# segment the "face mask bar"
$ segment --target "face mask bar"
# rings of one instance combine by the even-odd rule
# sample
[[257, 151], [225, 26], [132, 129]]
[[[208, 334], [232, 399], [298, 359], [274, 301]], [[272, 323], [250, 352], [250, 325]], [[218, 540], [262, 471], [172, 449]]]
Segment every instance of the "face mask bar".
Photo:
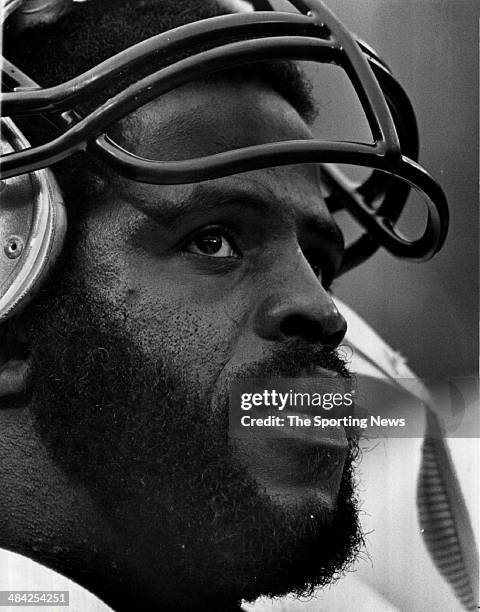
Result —
[[[304, 163], [319, 163], [329, 194], [327, 203], [332, 211], [346, 208], [367, 232], [347, 248], [341, 274], [366, 260], [380, 245], [397, 257], [420, 261], [430, 259], [444, 244], [448, 226], [448, 205], [442, 190], [432, 177], [414, 161], [419, 150], [414, 114], [407, 97], [384, 63], [364, 43], [355, 41], [347, 30], [319, 0], [298, 0], [291, 2], [302, 14], [267, 12], [226, 15], [186, 25], [139, 43], [78, 77], [55, 87], [32, 89], [32, 82], [12, 65], [4, 80], [31, 90], [2, 93], [1, 102], [4, 116], [50, 114], [58, 120], [58, 113], [74, 109], [85, 100], [102, 92], [120, 76], [128, 75], [132, 80], [146, 62], [207, 42], [212, 48], [194, 54], [138, 80], [85, 117], [70, 112], [62, 116], [63, 134], [48, 143], [1, 156], [0, 178], [5, 179], [52, 165], [78, 151], [85, 151], [106, 163], [124, 177], [138, 181], [157, 184], [181, 184], [197, 182], [268, 167]], [[373, 143], [316, 140], [288, 141], [252, 146], [195, 159], [173, 162], [150, 160], [133, 155], [116, 144], [105, 132], [110, 125], [163, 94], [190, 81], [246, 63], [282, 59], [291, 59], [336, 64], [344, 69], [356, 91], [372, 132]], [[394, 229], [404, 207], [411, 186], [424, 196], [427, 208], [427, 220], [423, 235], [415, 240], [407, 240]], [[333, 164], [340, 163], [367, 167], [375, 170], [361, 186], [354, 186]]]

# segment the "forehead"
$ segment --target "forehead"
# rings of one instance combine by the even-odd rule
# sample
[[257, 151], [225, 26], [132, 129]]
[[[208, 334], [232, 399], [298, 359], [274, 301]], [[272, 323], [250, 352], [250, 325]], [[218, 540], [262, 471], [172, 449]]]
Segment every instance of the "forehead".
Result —
[[154, 157], [162, 153], [170, 159], [184, 159], [190, 157], [216, 153], [234, 148], [281, 140], [313, 138], [310, 129], [291, 105], [265, 82], [254, 79], [246, 81], [232, 81], [216, 79], [215, 81], [194, 82], [172, 91], [129, 115], [122, 123], [122, 136], [127, 144], [135, 145], [137, 154]]
[[[245, 82], [234, 82], [219, 80], [193, 83], [173, 91], [134, 112], [121, 122], [112, 136], [126, 149], [140, 156], [158, 160], [180, 160], [196, 158], [243, 147], [285, 140], [311, 139], [313, 133], [294, 108], [266, 83], [253, 79]], [[147, 214], [158, 214], [161, 208], [168, 215], [166, 205], [191, 200], [199, 191], [232, 193], [233, 199], [244, 193], [251, 200], [277, 202], [279, 208], [308, 209], [308, 214], [330, 217], [321, 199], [318, 167], [313, 164], [299, 165], [253, 171], [193, 185], [165, 186], [128, 182], [124, 184], [130, 204]], [[222, 198], [215, 198], [220, 203]]]

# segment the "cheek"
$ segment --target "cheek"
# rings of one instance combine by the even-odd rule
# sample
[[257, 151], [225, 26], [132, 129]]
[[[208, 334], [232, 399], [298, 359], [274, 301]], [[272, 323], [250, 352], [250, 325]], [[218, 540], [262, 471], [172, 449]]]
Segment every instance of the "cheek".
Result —
[[232, 356], [234, 348], [237, 342], [239, 313], [234, 312], [234, 308], [226, 304], [213, 304], [196, 303], [190, 299], [176, 300], [154, 296], [149, 299], [144, 296], [140, 299], [131, 294], [129, 301], [127, 322], [128, 332], [134, 342], [152, 363], [158, 363], [160, 358], [178, 370], [178, 374], [191, 379], [200, 377], [204, 383], [215, 380], [220, 371]]
[[231, 291], [232, 287], [223, 286], [219, 278], [206, 278], [184, 272], [181, 261], [173, 265], [168, 262], [161, 262], [136, 251], [122, 250], [119, 246], [122, 242], [111, 229], [102, 243], [102, 259], [85, 257], [89, 289], [101, 305], [106, 317], [137, 347], [146, 360], [156, 366], [163, 361], [177, 370], [178, 375], [192, 381], [200, 379], [206, 384], [215, 380], [220, 371], [232, 356], [249, 309], [248, 298], [239, 291]]

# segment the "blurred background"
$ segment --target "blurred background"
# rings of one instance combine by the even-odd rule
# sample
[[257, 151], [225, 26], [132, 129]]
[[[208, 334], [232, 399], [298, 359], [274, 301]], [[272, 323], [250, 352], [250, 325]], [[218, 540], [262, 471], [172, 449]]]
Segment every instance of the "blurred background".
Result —
[[420, 135], [420, 161], [442, 184], [450, 204], [451, 223], [449, 236], [443, 249], [430, 263], [419, 264], [401, 262], [380, 251], [366, 264], [341, 278], [335, 292], [365, 317], [388, 342], [407, 357], [411, 367], [420, 377], [437, 378], [478, 375], [478, 227], [478, 147], [478, 54], [479, 2], [466, 0], [334, 0], [328, 5], [357, 35], [370, 43], [385, 60], [407, 92], [416, 112]]

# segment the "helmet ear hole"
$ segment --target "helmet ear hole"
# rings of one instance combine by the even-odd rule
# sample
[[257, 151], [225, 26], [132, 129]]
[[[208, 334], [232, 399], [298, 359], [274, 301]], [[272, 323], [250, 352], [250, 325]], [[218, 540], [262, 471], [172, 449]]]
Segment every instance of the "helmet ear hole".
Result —
[[[66, 214], [59, 187], [52, 172], [48, 170], [41, 170], [29, 174], [25, 174], [2, 181], [0, 196], [1, 200], [0, 211], [0, 324], [23, 308], [35, 293], [55, 261], [62, 247], [66, 229]], [[15, 124], [7, 117], [1, 120], [1, 144], [2, 154], [18, 151], [29, 147], [29, 143]]]

